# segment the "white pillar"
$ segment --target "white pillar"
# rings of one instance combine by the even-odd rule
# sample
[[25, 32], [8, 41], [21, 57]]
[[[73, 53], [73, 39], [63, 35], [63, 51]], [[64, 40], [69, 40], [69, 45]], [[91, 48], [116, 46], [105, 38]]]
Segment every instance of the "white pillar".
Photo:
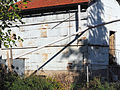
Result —
[[87, 84], [89, 81], [89, 71], [88, 64], [86, 70], [87, 68]]
[[80, 32], [81, 28], [81, 5], [78, 5], [78, 29]]

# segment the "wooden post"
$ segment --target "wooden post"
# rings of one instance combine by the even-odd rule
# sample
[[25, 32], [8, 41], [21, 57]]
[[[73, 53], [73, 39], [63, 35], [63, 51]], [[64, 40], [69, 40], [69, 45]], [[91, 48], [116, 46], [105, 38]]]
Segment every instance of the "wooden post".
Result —
[[[12, 46], [10, 49], [10, 66], [14, 65], [13, 64], [13, 60], [12, 51]], [[12, 72], [12, 68], [11, 66], [11, 70]]]
[[8, 64], [8, 68], [11, 72], [11, 67], [9, 55], [9, 51], [7, 51], [7, 60]]

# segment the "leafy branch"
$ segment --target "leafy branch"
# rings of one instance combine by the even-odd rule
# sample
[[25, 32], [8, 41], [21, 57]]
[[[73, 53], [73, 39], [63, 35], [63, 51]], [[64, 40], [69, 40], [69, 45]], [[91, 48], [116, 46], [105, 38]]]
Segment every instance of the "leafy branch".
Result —
[[[14, 24], [17, 28], [18, 27], [20, 26], [14, 23], [19, 22], [22, 24], [24, 24], [24, 22], [22, 20], [22, 15], [20, 14], [21, 10], [22, 9], [18, 6], [20, 5], [14, 4], [19, 0], [0, 0], [0, 41], [4, 46], [8, 48], [8, 47], [12, 47], [14, 44], [16, 47], [16, 40], [20, 40], [23, 41], [23, 39], [21, 39], [21, 37], [14, 34], [15, 35], [11, 35], [11, 28]], [[26, 2], [30, 0], [23, 0], [19, 3], [23, 5], [21, 6], [26, 6], [27, 3], [29, 2]]]

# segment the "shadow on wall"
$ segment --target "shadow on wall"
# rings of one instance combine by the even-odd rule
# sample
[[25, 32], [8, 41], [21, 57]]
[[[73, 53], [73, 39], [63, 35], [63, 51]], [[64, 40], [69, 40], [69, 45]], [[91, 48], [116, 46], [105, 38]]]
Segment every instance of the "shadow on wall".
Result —
[[[105, 18], [104, 5], [101, 1], [102, 0], [96, 0], [96, 2], [89, 7], [88, 10], [88, 26], [91, 26], [103, 23]], [[105, 26], [100, 26], [102, 27], [95, 28], [90, 30], [89, 33], [89, 37], [87, 38], [89, 38], [88, 42], [89, 44], [102, 45], [108, 45], [108, 32]]]
[[[104, 76], [104, 70], [102, 74], [101, 70], [99, 73], [99, 70], [107, 69], [107, 66], [109, 62], [108, 59], [109, 61], [109, 41], [107, 28], [104, 26], [102, 26], [97, 28], [92, 29], [87, 32], [88, 36], [87, 37], [88, 39], [82, 41], [82, 46], [75, 47], [77, 49], [73, 49], [75, 48], [73, 47], [69, 47], [67, 52], [63, 53], [63, 55], [61, 59], [66, 58], [67, 61], [68, 59], [68, 67], [67, 67], [69, 71], [74, 71], [74, 70], [78, 71], [83, 71], [83, 74], [81, 74], [81, 72], [78, 73], [80, 73], [79, 75], [84, 75], [81, 77], [85, 77], [86, 80], [86, 65], [87, 59], [89, 63], [92, 63], [89, 66], [89, 71], [92, 70], [96, 70], [99, 76]], [[104, 17], [105, 19], [104, 12], [104, 4], [100, 1], [102, 0], [96, 0], [96, 2], [92, 3], [88, 9], [88, 26], [91, 26], [100, 24], [104, 22]], [[77, 85], [81, 80], [80, 76], [78, 76], [74, 78], [74, 82]], [[94, 76], [93, 74], [95, 73], [92, 73], [93, 77]]]
[[[78, 46], [80, 42], [83, 45], [76, 47], [74, 47], [70, 46], [67, 51], [68, 52], [63, 53], [63, 57], [62, 55], [61, 59], [63, 58], [67, 58], [65, 59], [69, 60], [68, 64], [74, 63], [71, 68], [75, 68], [77, 69], [75, 70], [79, 70], [81, 63], [85, 63], [86, 62], [85, 60], [91, 61], [89, 62], [92, 64], [97, 64], [101, 62], [101, 64], [106, 65], [108, 64], [109, 55], [108, 38], [108, 32], [106, 27], [104, 26], [100, 26], [102, 27], [95, 28], [88, 31], [87, 34], [88, 35], [86, 39], [82, 39], [82, 37], [81, 37], [77, 40], [79, 41], [78, 44]], [[96, 2], [89, 7], [88, 10], [89, 15], [88, 18], [88, 26], [96, 25], [100, 24], [104, 22], [104, 10], [103, 6], [104, 7], [103, 3], [99, 0], [100, 1]], [[77, 68], [78, 66], [78, 69]]]

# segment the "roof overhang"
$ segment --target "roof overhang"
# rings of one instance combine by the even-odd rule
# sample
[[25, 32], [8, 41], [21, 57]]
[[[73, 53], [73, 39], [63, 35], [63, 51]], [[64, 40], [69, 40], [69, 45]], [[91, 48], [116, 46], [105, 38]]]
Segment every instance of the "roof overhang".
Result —
[[23, 5], [19, 3], [21, 2], [21, 1], [16, 4], [18, 4], [21, 9], [22, 7], [22, 10], [31, 9], [42, 8], [47, 7], [51, 7], [55, 6], [53, 7], [58, 6], [64, 5], [77, 4], [87, 2], [90, 0], [30, 0], [32, 1], [28, 2], [26, 6], [28, 7], [26, 8], [21, 6]]

